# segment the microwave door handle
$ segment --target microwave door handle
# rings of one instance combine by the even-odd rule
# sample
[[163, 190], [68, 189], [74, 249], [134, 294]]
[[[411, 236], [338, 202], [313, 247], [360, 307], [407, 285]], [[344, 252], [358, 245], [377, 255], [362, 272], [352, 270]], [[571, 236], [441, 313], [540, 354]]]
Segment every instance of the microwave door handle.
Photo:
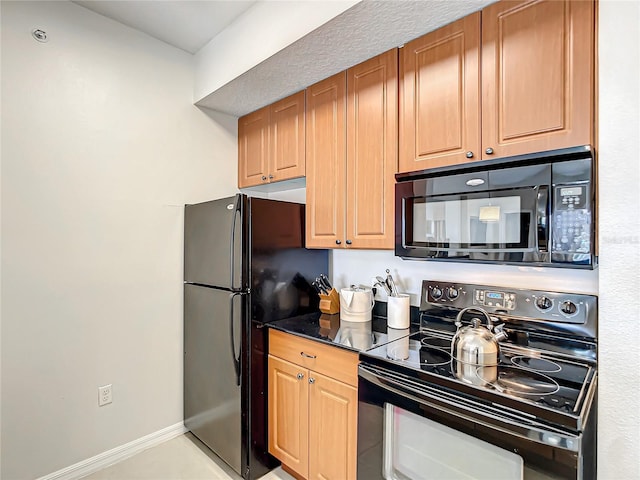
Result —
[[537, 207], [536, 222], [537, 232], [538, 250], [541, 252], [548, 252], [549, 233], [550, 227], [549, 223], [550, 219], [549, 215], [550, 209], [549, 186], [543, 185], [539, 187], [537, 194]]
[[402, 198], [402, 202], [401, 225], [401, 242], [403, 248], [406, 249], [408, 248], [406, 241], [406, 198]]

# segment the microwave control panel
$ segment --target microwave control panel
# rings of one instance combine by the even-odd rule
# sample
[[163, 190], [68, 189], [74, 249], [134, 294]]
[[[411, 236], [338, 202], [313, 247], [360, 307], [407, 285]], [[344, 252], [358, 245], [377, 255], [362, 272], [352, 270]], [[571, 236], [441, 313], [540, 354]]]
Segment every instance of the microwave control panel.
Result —
[[552, 254], [591, 254], [591, 226], [592, 220], [589, 205], [590, 194], [588, 186], [584, 185], [559, 185], [554, 187], [554, 199], [552, 237]]

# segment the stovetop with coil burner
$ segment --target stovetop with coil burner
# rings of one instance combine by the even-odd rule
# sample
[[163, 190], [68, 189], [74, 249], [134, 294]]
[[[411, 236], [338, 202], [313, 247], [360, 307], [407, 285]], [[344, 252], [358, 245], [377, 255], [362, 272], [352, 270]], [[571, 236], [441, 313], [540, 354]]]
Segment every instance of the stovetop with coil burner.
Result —
[[[416, 381], [439, 387], [493, 406], [498, 406], [565, 428], [580, 431], [586, 421], [597, 381], [596, 296], [570, 294], [424, 281], [421, 308], [421, 330], [415, 333], [389, 329], [389, 342], [361, 354], [361, 360], [405, 375]], [[479, 307], [486, 311], [496, 323], [503, 323], [508, 338], [500, 343], [500, 352], [498, 365], [485, 366], [462, 362], [452, 356], [452, 341], [457, 328], [454, 322], [459, 312], [466, 307]], [[479, 313], [471, 309], [462, 316], [462, 324], [467, 325]]]

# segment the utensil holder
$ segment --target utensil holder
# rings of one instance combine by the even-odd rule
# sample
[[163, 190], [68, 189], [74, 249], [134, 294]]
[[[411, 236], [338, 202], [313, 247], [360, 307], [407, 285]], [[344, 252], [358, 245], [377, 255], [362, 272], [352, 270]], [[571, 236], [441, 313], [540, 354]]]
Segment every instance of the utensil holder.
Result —
[[338, 292], [333, 287], [329, 293], [330, 294], [319, 294], [320, 299], [319, 308], [322, 313], [331, 314], [335, 314], [340, 312], [340, 301]]
[[388, 296], [387, 313], [387, 326], [391, 328], [400, 329], [405, 329], [410, 327], [410, 296], [407, 294], [399, 294], [396, 296]]

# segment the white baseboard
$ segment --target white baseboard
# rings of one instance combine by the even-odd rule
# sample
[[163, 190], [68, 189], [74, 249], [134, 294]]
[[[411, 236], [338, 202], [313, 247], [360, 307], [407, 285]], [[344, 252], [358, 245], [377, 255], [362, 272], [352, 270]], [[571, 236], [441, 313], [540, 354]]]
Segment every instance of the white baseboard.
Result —
[[182, 422], [180, 422], [120, 446], [97, 455], [47, 475], [39, 478], [38, 480], [75, 480], [93, 473], [132, 456], [144, 450], [157, 445], [182, 434], [188, 431]]

